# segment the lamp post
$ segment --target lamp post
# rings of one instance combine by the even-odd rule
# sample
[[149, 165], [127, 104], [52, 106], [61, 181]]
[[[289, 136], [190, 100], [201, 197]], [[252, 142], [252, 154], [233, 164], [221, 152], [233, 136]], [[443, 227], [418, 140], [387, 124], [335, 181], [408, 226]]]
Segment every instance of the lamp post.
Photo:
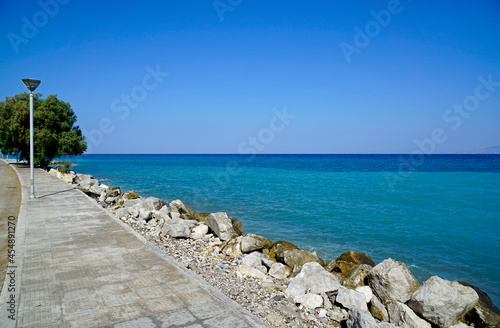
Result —
[[27, 88], [30, 92], [30, 166], [31, 188], [31, 193], [30, 198], [35, 198], [34, 189], [34, 152], [33, 129], [33, 92], [38, 86], [41, 82], [41, 80], [29, 79], [22, 79], [22, 81]]

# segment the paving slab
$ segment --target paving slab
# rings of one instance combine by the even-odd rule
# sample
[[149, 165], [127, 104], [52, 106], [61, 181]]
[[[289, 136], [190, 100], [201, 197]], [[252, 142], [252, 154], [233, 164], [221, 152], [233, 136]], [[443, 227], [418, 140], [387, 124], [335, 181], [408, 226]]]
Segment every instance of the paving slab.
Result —
[[29, 167], [16, 168], [22, 189], [22, 197], [16, 229], [15, 242], [15, 258], [7, 269], [7, 277], [0, 299], [0, 327], [236, 327], [269, 327], [216, 289], [208, 285], [203, 279], [186, 269], [156, 246], [145, 240], [141, 235], [99, 206], [81, 191], [40, 169], [35, 169], [35, 199], [29, 199], [30, 186]]

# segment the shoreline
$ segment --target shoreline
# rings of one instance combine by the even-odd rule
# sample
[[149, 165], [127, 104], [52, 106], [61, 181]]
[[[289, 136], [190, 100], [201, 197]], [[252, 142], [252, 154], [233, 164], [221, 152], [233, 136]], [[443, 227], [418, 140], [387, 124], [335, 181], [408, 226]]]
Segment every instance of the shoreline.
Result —
[[[349, 320], [356, 320], [355, 309], [362, 308], [379, 326], [388, 321], [401, 325], [405, 323], [389, 319], [388, 312], [412, 311], [405, 303], [411, 302], [410, 297], [428, 283], [421, 286], [404, 263], [388, 259], [376, 265], [367, 254], [350, 251], [343, 254], [335, 260], [323, 262], [315, 252], [307, 252], [286, 241], [273, 242], [261, 236], [243, 233], [242, 223], [237, 219], [228, 217], [225, 213], [198, 213], [177, 199], [169, 204], [155, 197], [142, 198], [133, 192], [122, 193], [119, 187], [111, 188], [98, 182], [90, 176], [72, 173], [63, 174], [51, 169], [52, 174], [70, 183], [76, 183], [80, 189], [159, 247], [164, 249], [186, 267], [193, 271], [269, 324], [278, 327], [312, 326], [317, 327], [337, 327]], [[384, 298], [384, 291], [377, 286], [374, 270], [380, 266], [389, 264], [403, 272], [403, 280], [410, 281], [411, 287], [403, 298]], [[478, 294], [482, 297], [466, 305], [459, 319], [479, 327], [478, 318], [485, 308], [492, 313], [496, 321], [500, 317], [500, 313], [488, 299], [487, 295], [476, 287], [461, 286], [473, 297]], [[328, 277], [336, 287], [329, 286], [324, 291], [314, 292], [307, 288], [297, 294], [293, 289], [299, 284], [304, 289], [297, 280], [305, 275], [306, 270], [312, 270], [309, 278], [314, 279], [314, 269], [321, 274], [328, 273]], [[347, 296], [357, 298], [356, 306], [344, 300]], [[259, 305], [263, 299], [266, 306]]]

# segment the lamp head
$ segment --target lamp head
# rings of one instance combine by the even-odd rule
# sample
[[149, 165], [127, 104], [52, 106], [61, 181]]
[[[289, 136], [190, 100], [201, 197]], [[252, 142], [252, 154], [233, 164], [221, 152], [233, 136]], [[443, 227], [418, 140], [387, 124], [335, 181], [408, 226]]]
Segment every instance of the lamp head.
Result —
[[22, 79], [22, 81], [26, 87], [27, 87], [30, 92], [33, 92], [38, 86], [41, 82], [41, 80], [31, 79]]

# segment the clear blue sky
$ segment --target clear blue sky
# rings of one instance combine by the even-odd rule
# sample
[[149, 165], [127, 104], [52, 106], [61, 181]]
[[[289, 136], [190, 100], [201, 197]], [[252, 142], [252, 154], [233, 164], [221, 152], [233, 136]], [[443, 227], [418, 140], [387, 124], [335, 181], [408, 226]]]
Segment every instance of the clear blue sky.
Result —
[[409, 153], [413, 151], [444, 153], [473, 150], [500, 145], [500, 4], [499, 0], [463, 1], [282, 1], [238, 0], [131, 1], [1, 0], [0, 5], [0, 89], [2, 98], [26, 91], [19, 79], [29, 77], [43, 80], [37, 91], [45, 97], [53, 93], [72, 105], [94, 153]]

